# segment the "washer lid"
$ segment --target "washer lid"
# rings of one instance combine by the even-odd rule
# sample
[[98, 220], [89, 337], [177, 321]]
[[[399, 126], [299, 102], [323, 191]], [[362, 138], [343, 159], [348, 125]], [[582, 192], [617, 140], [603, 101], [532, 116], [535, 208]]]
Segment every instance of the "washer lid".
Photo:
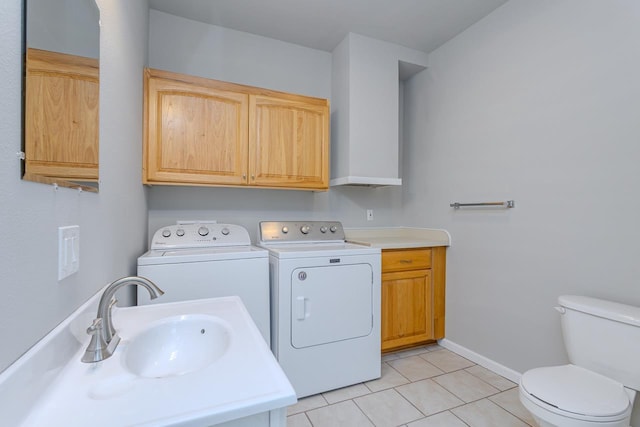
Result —
[[232, 260], [240, 260], [258, 258], [263, 258], [268, 259], [269, 252], [265, 249], [259, 248], [252, 246], [232, 246], [228, 247], [197, 248], [189, 249], [165, 250], [151, 250], [142, 255], [138, 259], [138, 266], [146, 265], [169, 264], [174, 264], [196, 262], [225, 261]]
[[561, 366], [538, 368], [525, 372], [522, 377], [521, 384], [527, 392], [538, 399], [563, 411], [586, 416], [601, 417], [614, 416], [624, 413], [630, 405], [629, 398], [624, 389], [623, 385], [609, 378], [577, 366], [569, 364]]

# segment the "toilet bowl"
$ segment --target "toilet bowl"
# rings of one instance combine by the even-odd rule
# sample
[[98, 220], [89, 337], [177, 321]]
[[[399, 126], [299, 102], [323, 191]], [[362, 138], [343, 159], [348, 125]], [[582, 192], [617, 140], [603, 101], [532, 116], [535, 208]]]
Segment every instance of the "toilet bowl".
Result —
[[629, 427], [631, 414], [636, 392], [625, 387], [621, 384], [604, 376], [577, 366], [569, 364], [561, 366], [538, 368], [528, 371], [523, 375], [520, 381], [520, 400], [541, 427]]
[[520, 401], [542, 427], [629, 427], [634, 401], [640, 385], [640, 308], [613, 302], [581, 296], [561, 296], [558, 300], [560, 306], [555, 308], [562, 314], [561, 322], [564, 341], [570, 364], [558, 366], [535, 368], [524, 373], [520, 380]]

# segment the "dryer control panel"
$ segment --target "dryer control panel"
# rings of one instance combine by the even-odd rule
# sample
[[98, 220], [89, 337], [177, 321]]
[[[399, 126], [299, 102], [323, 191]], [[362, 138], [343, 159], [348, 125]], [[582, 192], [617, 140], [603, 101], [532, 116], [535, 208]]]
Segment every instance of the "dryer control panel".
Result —
[[345, 236], [342, 224], [338, 221], [264, 221], [259, 223], [259, 235], [261, 243], [267, 244], [272, 243], [303, 243], [320, 242], [324, 243], [333, 242], [345, 242]]
[[203, 223], [204, 224], [195, 223], [191, 224], [170, 225], [160, 228], [154, 235], [151, 244], [151, 250], [201, 248], [232, 246], [243, 246], [250, 245], [251, 241], [248, 232], [244, 227], [233, 224]]

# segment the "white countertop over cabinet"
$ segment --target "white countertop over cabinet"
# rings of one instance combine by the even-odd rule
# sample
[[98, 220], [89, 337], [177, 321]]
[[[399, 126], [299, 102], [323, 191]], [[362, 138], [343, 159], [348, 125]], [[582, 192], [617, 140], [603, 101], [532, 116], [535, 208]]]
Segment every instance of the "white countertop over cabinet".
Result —
[[451, 246], [451, 236], [446, 230], [438, 229], [407, 227], [385, 227], [381, 228], [345, 228], [345, 235], [348, 242], [386, 249], [392, 249], [445, 246]]

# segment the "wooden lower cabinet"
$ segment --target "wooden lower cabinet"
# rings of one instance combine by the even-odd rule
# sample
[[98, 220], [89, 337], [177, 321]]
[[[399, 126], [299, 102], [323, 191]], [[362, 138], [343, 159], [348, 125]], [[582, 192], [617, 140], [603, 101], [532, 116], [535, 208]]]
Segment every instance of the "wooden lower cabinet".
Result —
[[382, 319], [381, 330], [383, 351], [397, 348], [434, 339], [433, 330], [433, 318], [431, 305], [432, 297], [431, 270], [415, 270], [387, 273], [382, 274]]
[[382, 259], [381, 334], [382, 338], [381, 348], [383, 352], [428, 343], [444, 337], [444, 289], [445, 247], [425, 248], [382, 251]]

